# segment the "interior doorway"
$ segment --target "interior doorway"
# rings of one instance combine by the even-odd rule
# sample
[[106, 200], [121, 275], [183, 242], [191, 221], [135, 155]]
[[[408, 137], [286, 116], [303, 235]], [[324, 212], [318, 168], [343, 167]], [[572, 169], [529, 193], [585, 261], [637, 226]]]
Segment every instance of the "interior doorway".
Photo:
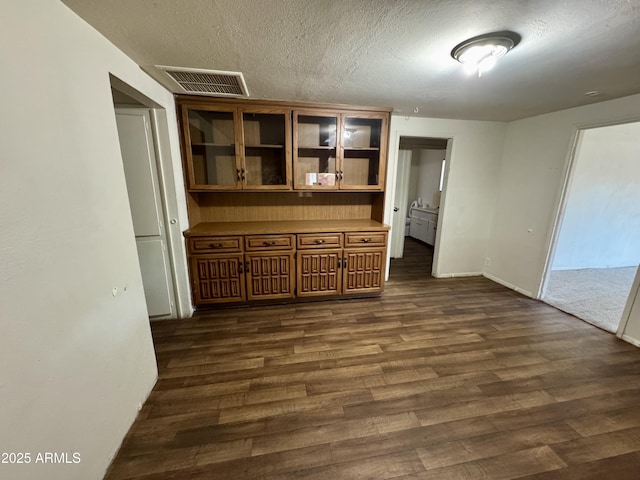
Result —
[[173, 253], [177, 223], [176, 215], [171, 214], [177, 207], [170, 204], [172, 198], [166, 188], [167, 174], [162, 164], [161, 152], [165, 149], [162, 143], [162, 110], [151, 101], [112, 76], [112, 95], [133, 226], [148, 314], [151, 319], [178, 318], [191, 315], [180, 303], [180, 278], [177, 272], [180, 266]]
[[640, 181], [640, 122], [579, 130], [577, 137], [558, 221], [541, 292], [541, 300], [614, 334], [618, 329], [640, 260]]
[[450, 140], [441, 138], [400, 136], [399, 141], [398, 161], [394, 200], [393, 227], [391, 232], [390, 255], [392, 259], [402, 259], [407, 241], [415, 242], [430, 250], [429, 257], [433, 259], [436, 246], [438, 219], [440, 214], [441, 195], [444, 187], [444, 176], [450, 144]]

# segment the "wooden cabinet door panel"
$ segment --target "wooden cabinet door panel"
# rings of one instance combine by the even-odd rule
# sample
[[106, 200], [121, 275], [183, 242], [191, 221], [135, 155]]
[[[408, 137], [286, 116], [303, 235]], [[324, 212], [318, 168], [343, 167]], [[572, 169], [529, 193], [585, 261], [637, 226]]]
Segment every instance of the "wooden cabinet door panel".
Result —
[[237, 107], [226, 105], [208, 105], [203, 103], [183, 104], [181, 117], [184, 153], [186, 154], [186, 169], [189, 190], [202, 191], [221, 189], [226, 190], [241, 189], [241, 172], [240, 137], [238, 132], [241, 128]]
[[294, 282], [295, 278], [291, 270], [294, 263], [294, 252], [278, 253], [264, 252], [266, 253], [254, 253], [246, 255], [247, 263], [247, 268], [246, 272], [247, 280], [248, 300], [287, 298], [294, 298]]
[[385, 256], [385, 248], [378, 249], [363, 249], [359, 250], [351, 249], [345, 249], [343, 269], [344, 275], [343, 286], [343, 290], [345, 294], [357, 292], [378, 292], [383, 290], [384, 284]]
[[340, 268], [342, 249], [327, 250], [300, 251], [298, 256], [297, 269], [297, 296], [301, 297], [339, 294], [341, 290], [341, 279]]
[[291, 109], [284, 107], [269, 107], [247, 106], [240, 108], [242, 132], [240, 153], [242, 157], [241, 180], [245, 189], [290, 190], [292, 186], [291, 175], [292, 154], [291, 145]]
[[354, 113], [352, 114], [343, 114], [341, 118], [341, 132], [339, 167], [338, 171], [340, 189], [359, 190], [384, 190], [386, 150], [388, 128], [387, 115], [379, 114]]
[[192, 259], [192, 275], [194, 279], [194, 295], [196, 305], [216, 303], [240, 302], [245, 300], [244, 276], [242, 272], [242, 254], [234, 255], [218, 255], [204, 256]]
[[338, 190], [339, 177], [336, 170], [339, 148], [337, 144], [341, 118], [340, 114], [334, 111], [312, 110], [314, 111], [294, 111], [293, 118], [293, 172], [294, 190]]

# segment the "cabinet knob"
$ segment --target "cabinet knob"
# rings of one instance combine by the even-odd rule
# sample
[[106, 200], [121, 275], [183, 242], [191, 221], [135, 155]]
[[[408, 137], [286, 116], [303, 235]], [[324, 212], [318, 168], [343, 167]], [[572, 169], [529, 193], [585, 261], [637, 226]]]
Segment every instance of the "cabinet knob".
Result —
[[362, 238], [362, 242], [367, 243], [371, 242], [373, 240], [370, 238]]
[[265, 246], [272, 246], [276, 245], [276, 242], [274, 241], [264, 241], [263, 244]]
[[325, 242], [325, 240], [323, 239], [316, 239], [315, 242], [317, 244], [324, 244]]
[[209, 248], [221, 248], [224, 246], [220, 243], [211, 243], [210, 245], [209, 243]]

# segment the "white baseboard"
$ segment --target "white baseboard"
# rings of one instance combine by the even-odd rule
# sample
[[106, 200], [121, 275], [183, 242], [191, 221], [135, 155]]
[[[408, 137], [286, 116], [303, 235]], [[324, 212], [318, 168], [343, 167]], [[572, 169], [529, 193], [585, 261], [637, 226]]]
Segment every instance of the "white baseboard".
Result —
[[485, 272], [481, 274], [487, 278], [506, 287], [524, 295], [531, 298], [535, 298], [535, 296], [530, 292], [522, 289], [512, 284]]
[[620, 338], [624, 341], [633, 345], [640, 348], [640, 340], [638, 340], [634, 338], [627, 335], [623, 334]]
[[436, 278], [448, 278], [465, 277], [482, 276], [482, 272], [462, 272], [458, 273], [438, 274], [439, 275], [434, 274], [432, 275]]

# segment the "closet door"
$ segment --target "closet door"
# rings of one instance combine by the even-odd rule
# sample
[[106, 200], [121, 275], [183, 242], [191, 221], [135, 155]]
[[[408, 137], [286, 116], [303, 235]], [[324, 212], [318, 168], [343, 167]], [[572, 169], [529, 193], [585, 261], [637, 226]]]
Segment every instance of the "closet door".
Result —
[[149, 316], [153, 317], [173, 315], [174, 304], [173, 293], [173, 280], [171, 274], [157, 172], [156, 155], [151, 130], [150, 113], [144, 109], [116, 109], [116, 118], [128, 194], [146, 302]]

